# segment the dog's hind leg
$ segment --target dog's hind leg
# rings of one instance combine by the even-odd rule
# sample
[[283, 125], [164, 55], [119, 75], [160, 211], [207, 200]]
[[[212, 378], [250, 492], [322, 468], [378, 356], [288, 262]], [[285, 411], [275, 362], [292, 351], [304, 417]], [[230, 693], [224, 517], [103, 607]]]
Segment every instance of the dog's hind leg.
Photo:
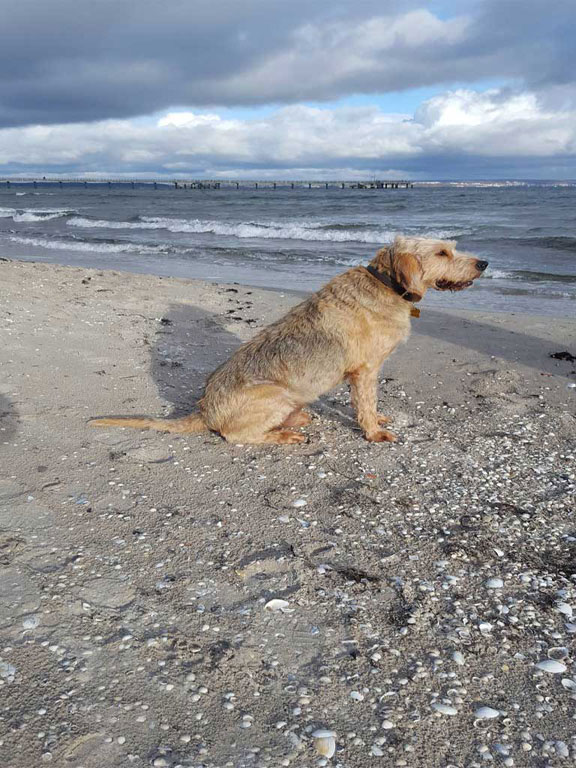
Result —
[[264, 443], [289, 444], [305, 442], [306, 438], [304, 435], [282, 428], [293, 412], [299, 409], [288, 391], [280, 386], [272, 384], [267, 384], [246, 388], [239, 394], [236, 411], [217, 429], [228, 442], [257, 444]]
[[309, 413], [300, 409], [295, 409], [297, 410], [292, 411], [282, 424], [283, 427], [302, 427], [311, 424], [312, 418]]
[[397, 439], [395, 435], [387, 430], [380, 429], [380, 425], [387, 422], [386, 417], [380, 416], [377, 412], [377, 383], [378, 369], [373, 369], [362, 367], [349, 373], [347, 377], [350, 384], [352, 404], [356, 412], [358, 422], [367, 440], [373, 442], [393, 442]]

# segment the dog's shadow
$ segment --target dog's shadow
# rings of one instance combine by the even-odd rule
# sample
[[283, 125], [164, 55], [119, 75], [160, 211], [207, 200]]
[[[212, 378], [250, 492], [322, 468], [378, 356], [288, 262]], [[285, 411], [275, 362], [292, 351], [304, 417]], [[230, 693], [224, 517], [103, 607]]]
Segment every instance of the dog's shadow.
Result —
[[159, 327], [152, 353], [151, 373], [161, 397], [171, 405], [170, 416], [176, 417], [184, 415], [190, 412], [201, 395], [208, 376], [238, 348], [242, 342], [237, 336], [226, 329], [220, 317], [193, 305], [171, 305], [159, 321]]
[[[225, 315], [217, 315], [191, 304], [175, 304], [170, 306], [161, 319], [152, 352], [151, 373], [159, 394], [171, 407], [169, 416], [177, 417], [191, 412], [202, 393], [207, 378], [217, 367], [229, 358], [242, 342], [239, 336], [227, 329]], [[444, 352], [429, 362], [429, 367], [444, 368], [444, 353], [454, 350], [454, 346], [468, 349], [488, 358], [495, 354], [503, 361], [516, 365], [521, 364], [542, 371], [564, 376], [570, 376], [571, 366], [559, 369], [557, 362], [548, 357], [559, 343], [530, 335], [517, 329], [511, 331], [486, 323], [472, 317], [460, 317], [437, 310], [430, 310], [415, 328], [411, 344], [401, 348], [387, 365], [387, 371], [402, 378], [403, 361], [423, 339], [432, 337]], [[343, 425], [350, 426], [356, 423], [350, 406], [334, 400], [330, 392], [309, 407], [319, 415], [338, 421]], [[244, 321], [238, 320], [239, 327]]]
[[[151, 374], [159, 394], [170, 406], [169, 417], [178, 417], [190, 413], [201, 396], [207, 379], [216, 368], [228, 359], [243, 342], [239, 337], [225, 328], [223, 322], [224, 318], [192, 305], [171, 305], [160, 320], [151, 361]], [[309, 407], [320, 416], [332, 418], [347, 426], [355, 424], [351, 408], [331, 402], [331, 394], [326, 394]]]

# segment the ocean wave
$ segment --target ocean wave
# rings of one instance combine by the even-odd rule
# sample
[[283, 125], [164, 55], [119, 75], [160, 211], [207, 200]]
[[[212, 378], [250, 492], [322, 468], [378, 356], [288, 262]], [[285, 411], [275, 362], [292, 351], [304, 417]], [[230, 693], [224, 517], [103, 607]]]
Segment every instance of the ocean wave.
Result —
[[107, 253], [122, 253], [126, 252], [156, 254], [167, 253], [170, 249], [161, 247], [141, 245], [133, 243], [78, 240], [53, 240], [45, 238], [22, 237], [18, 236], [11, 236], [10, 240], [18, 244], [47, 249], [58, 250], [83, 251]]
[[0, 208], [0, 218], [11, 218], [15, 222], [21, 222], [28, 223], [33, 222], [46, 221], [57, 218], [66, 217], [78, 212], [73, 209], [64, 209], [58, 208], [42, 209]]
[[87, 219], [83, 217], [73, 217], [67, 222], [70, 226], [92, 228], [129, 229], [150, 230], [164, 230], [176, 233], [205, 234], [234, 237], [242, 239], [283, 239], [313, 241], [381, 243], [384, 239], [388, 239], [394, 234], [389, 232], [377, 232], [364, 228], [357, 230], [325, 230], [298, 223], [277, 225], [273, 222], [259, 223], [227, 223], [209, 220], [191, 220], [162, 217], [145, 217], [136, 222], [127, 222]]
[[548, 282], [571, 283], [576, 283], [576, 275], [527, 270], [515, 270], [509, 271], [493, 269], [489, 269], [485, 274], [483, 279], [500, 279], [517, 280], [525, 282]]
[[[124, 221], [92, 219], [84, 217], [71, 217], [66, 224], [70, 226], [82, 228], [130, 229], [139, 230], [163, 230], [175, 233], [203, 234], [233, 237], [241, 239], [262, 239], [293, 240], [321, 242], [355, 242], [378, 244], [392, 240], [397, 232], [391, 229], [387, 229], [377, 224], [312, 222], [308, 221], [280, 222], [273, 221], [263, 222], [225, 222], [208, 220], [142, 216], [138, 221]], [[414, 232], [414, 235], [449, 239], [471, 233], [469, 230], [434, 230]]]
[[552, 236], [530, 237], [521, 236], [514, 238], [507, 238], [514, 241], [514, 245], [525, 245], [533, 247], [576, 252], [576, 238], [568, 236]]

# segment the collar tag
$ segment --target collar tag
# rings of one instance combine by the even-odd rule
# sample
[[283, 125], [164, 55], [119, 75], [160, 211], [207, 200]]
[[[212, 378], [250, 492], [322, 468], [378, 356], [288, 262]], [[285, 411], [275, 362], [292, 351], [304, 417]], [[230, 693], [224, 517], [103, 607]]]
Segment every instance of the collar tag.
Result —
[[421, 313], [419, 308], [415, 307], [417, 306], [412, 306], [411, 310], [410, 311], [411, 316], [414, 317], [419, 318]]

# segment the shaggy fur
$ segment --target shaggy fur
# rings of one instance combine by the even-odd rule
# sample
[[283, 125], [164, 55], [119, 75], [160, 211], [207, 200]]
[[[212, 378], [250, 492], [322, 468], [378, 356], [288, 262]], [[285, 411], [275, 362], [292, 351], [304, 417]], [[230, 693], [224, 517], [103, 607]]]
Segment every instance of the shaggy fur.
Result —
[[[304, 426], [310, 422], [310, 416], [301, 409], [346, 379], [350, 385], [353, 406], [366, 439], [373, 442], [395, 441], [396, 437], [382, 426], [389, 420], [377, 412], [377, 378], [382, 362], [409, 336], [412, 304], [383, 284], [360, 265], [338, 276], [282, 318], [264, 329], [240, 348], [209, 377], [197, 413], [179, 419], [101, 418], [90, 421], [95, 426], [128, 426], [183, 433], [211, 430], [233, 443], [301, 443], [307, 438], [289, 428]], [[381, 272], [387, 272], [411, 294], [414, 301], [420, 301], [428, 289], [459, 290], [470, 286], [488, 264], [457, 250], [455, 242], [415, 238], [397, 237], [392, 246], [381, 249], [370, 264]]]

